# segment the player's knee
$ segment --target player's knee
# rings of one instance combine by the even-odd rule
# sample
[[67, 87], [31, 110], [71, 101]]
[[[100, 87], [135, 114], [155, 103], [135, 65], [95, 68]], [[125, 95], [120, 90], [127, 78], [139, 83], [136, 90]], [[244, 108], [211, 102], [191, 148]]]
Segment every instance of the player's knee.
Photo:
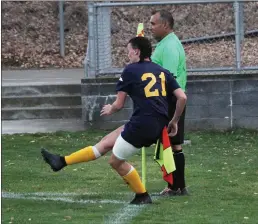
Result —
[[111, 167], [115, 169], [116, 165], [116, 163], [112, 157], [111, 157], [108, 162]]
[[117, 168], [118, 170], [121, 164], [121, 161], [120, 161], [113, 156], [111, 156], [111, 158], [109, 160], [109, 164], [112, 168], [117, 170]]

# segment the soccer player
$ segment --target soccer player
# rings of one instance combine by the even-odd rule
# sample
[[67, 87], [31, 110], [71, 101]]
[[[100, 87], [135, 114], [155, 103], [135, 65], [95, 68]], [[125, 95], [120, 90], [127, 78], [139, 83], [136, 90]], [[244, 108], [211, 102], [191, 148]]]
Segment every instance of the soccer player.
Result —
[[[135, 193], [135, 197], [130, 204], [147, 204], [152, 202], [150, 197], [141, 181], [139, 174], [133, 166], [127, 162], [128, 158], [139, 151], [143, 147], [147, 147], [155, 143], [160, 137], [164, 127], [168, 126], [168, 133], [172, 136], [177, 133], [177, 124], [186, 102], [186, 96], [170, 73], [158, 65], [151, 62], [150, 59], [152, 49], [150, 41], [146, 38], [142, 37], [135, 37], [130, 40], [127, 47], [130, 64], [126, 66], [116, 86], [117, 98], [113, 104], [104, 105], [101, 111], [101, 116], [111, 115], [122, 108], [128, 94], [131, 98], [134, 105], [133, 113], [129, 121], [124, 126], [120, 127], [106, 136], [98, 143], [94, 146], [89, 146], [73, 153], [67, 156], [61, 156], [53, 154], [44, 149], [41, 152], [44, 159], [51, 167], [54, 171], [58, 171], [68, 165], [95, 160], [111, 150], [112, 152], [109, 163], [125, 181]], [[168, 103], [167, 96], [174, 94], [178, 100], [176, 108], [173, 118], [169, 122], [168, 115]]]
[[[168, 70], [173, 74], [177, 81], [183, 91], [185, 91], [187, 78], [186, 67], [186, 61], [185, 52], [183, 47], [180, 41], [176, 35], [173, 31], [174, 24], [174, 20], [170, 12], [163, 10], [153, 12], [150, 21], [151, 25], [151, 29], [154, 37], [158, 42], [158, 43], [151, 57], [152, 62], [153, 62]], [[170, 141], [174, 155], [174, 159], [176, 167], [176, 169], [173, 173], [173, 185], [168, 184], [168, 185], [161, 193], [161, 195], [189, 195], [185, 183], [185, 158], [182, 149], [182, 145], [184, 141], [184, 130], [185, 110], [184, 110], [179, 120], [178, 125], [178, 131], [176, 135], [172, 137], [170, 137]], [[169, 108], [169, 118], [172, 118], [176, 108], [177, 98], [170, 94], [171, 98]]]

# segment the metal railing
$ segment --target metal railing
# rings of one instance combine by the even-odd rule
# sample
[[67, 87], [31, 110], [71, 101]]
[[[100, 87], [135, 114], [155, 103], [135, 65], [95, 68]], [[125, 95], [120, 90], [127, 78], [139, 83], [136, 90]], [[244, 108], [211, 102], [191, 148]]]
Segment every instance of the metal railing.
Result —
[[58, 2], [59, 6], [59, 24], [60, 22], [59, 28], [60, 44], [60, 54], [63, 58], [65, 55], [65, 47], [64, 30], [64, 1], [60, 1]]
[[253, 1], [227, 0], [179, 0], [181, 1], [143, 2], [88, 2], [88, 42], [87, 53], [84, 61], [85, 77], [93, 77], [103, 74], [111, 74], [120, 73], [125, 64], [127, 59], [125, 46], [128, 40], [135, 35], [138, 22], [143, 22], [145, 26], [145, 35], [153, 41], [150, 30], [148, 27], [151, 14], [143, 14], [151, 8], [156, 9], [158, 6], [172, 12], [175, 20], [175, 32], [181, 40], [185, 48], [187, 59], [187, 68], [188, 72], [204, 72], [206, 73], [231, 71], [236, 72], [258, 70], [258, 54], [256, 49], [258, 49], [258, 23], [257, 2]]

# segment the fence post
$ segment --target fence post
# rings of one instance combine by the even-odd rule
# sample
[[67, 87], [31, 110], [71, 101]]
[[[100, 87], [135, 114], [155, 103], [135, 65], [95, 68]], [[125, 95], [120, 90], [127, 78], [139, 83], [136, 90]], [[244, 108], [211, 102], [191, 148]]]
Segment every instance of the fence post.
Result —
[[241, 41], [241, 43], [244, 39], [244, 4], [243, 2], [239, 2], [239, 14], [240, 20], [239, 18], [240, 25]]
[[60, 0], [59, 3], [59, 24], [60, 40], [60, 54], [63, 58], [65, 56], [65, 52], [64, 35], [64, 1]]
[[95, 28], [96, 23], [95, 18], [95, 9], [94, 2], [88, 2], [88, 40], [87, 51], [86, 56], [84, 62], [86, 77], [95, 77], [96, 75], [96, 51]]
[[[96, 23], [97, 33], [96, 37], [97, 45], [97, 54], [98, 52], [97, 59], [97, 64], [96, 69], [97, 67], [97, 72], [99, 73], [103, 72], [112, 67], [111, 43], [111, 11], [110, 7], [97, 7], [96, 12]], [[106, 0], [105, 2], [111, 2]]]
[[234, 3], [234, 7], [235, 23], [235, 38], [236, 54], [236, 70], [240, 70], [241, 68], [241, 36], [240, 25], [239, 6], [239, 2], [235, 1]]

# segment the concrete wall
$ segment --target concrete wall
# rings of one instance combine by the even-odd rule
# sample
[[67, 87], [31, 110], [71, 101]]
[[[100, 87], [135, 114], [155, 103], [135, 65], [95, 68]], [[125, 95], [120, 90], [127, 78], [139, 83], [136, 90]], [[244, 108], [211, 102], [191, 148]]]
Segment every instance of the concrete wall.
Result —
[[[188, 76], [187, 91], [188, 100], [187, 105], [186, 122], [185, 126], [187, 130], [205, 130], [209, 129], [224, 130], [232, 128], [243, 127], [247, 128], [258, 129], [258, 74], [247, 74], [243, 75], [239, 74], [225, 74], [221, 75], [196, 75]], [[115, 87], [118, 78], [98, 78], [96, 79], [83, 79], [81, 84], [82, 96], [82, 117], [86, 126], [91, 126], [95, 128], [106, 129], [114, 129], [127, 121], [132, 112], [132, 104], [129, 98], [123, 110], [109, 117], [100, 117], [100, 111], [103, 105], [114, 101], [116, 96]]]

